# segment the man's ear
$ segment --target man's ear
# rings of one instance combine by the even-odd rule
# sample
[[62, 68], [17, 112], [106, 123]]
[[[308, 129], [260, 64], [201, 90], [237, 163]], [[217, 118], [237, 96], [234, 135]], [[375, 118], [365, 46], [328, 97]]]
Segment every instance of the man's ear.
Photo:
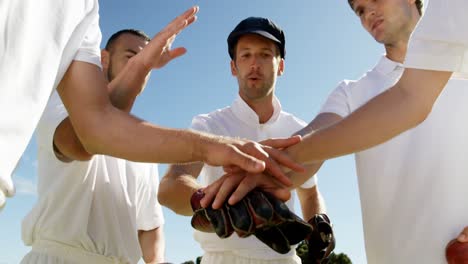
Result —
[[284, 72], [285, 67], [285, 63], [283, 58], [282, 57], [279, 63], [278, 69], [277, 76], [281, 76]]
[[237, 76], [237, 70], [234, 60], [231, 60], [230, 65], [231, 69], [231, 73], [233, 76]]
[[101, 52], [101, 64], [103, 68], [103, 70], [105, 69], [107, 70], [109, 66], [110, 55], [108, 51], [104, 49], [102, 49]]

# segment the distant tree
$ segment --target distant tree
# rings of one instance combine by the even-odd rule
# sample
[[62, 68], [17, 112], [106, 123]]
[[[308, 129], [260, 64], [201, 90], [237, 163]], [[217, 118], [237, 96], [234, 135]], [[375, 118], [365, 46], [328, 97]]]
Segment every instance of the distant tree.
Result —
[[200, 256], [196, 258], [196, 264], [201, 264], [202, 256]]
[[191, 260], [187, 261], [186, 261], [181, 264], [195, 264], [195, 262]]
[[[306, 243], [305, 242], [301, 242], [296, 249], [296, 251], [297, 255], [301, 258], [302, 264], [318, 264], [308, 259], [308, 247]], [[337, 254], [333, 253], [332, 253], [329, 260], [328, 264], [352, 264], [351, 260], [350, 259], [346, 254], [342, 253]]]

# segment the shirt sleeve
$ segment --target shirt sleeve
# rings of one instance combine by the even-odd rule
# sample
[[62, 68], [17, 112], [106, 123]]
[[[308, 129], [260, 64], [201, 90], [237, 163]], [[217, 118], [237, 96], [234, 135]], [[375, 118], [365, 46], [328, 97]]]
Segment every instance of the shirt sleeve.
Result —
[[406, 68], [413, 68], [444, 71], [459, 72], [468, 73], [468, 35], [467, 31], [468, 25], [468, 17], [466, 13], [468, 9], [468, 1], [464, 0], [430, 0], [427, 5], [426, 11], [417, 26], [410, 39], [406, 59], [404, 64]]
[[195, 116], [192, 120], [192, 122], [190, 128], [191, 129], [197, 131], [208, 133], [212, 133], [210, 128], [209, 127], [207, 117], [206, 117], [203, 115], [198, 115], [200, 116]]
[[317, 185], [317, 174], [314, 174], [313, 176], [309, 178], [306, 182], [303, 183], [300, 187], [304, 189], [309, 189]]
[[142, 184], [139, 184], [138, 189], [137, 195], [138, 199], [137, 216], [137, 229], [147, 231], [160, 227], [164, 224], [164, 218], [162, 208], [157, 198], [159, 183], [159, 177], [158, 168], [156, 164], [139, 163], [140, 166], [144, 166], [144, 169], [149, 171], [138, 170], [137, 173], [143, 173], [148, 176], [147, 181], [141, 181]]
[[345, 89], [347, 86], [348, 81], [344, 81], [339, 84], [337, 88], [331, 92], [327, 99], [320, 110], [319, 113], [334, 113], [342, 117], [344, 117], [350, 114], [350, 107], [348, 103], [348, 97]]
[[53, 144], [53, 140], [56, 129], [63, 120], [68, 117], [68, 113], [59, 96], [55, 89], [50, 98], [43, 114], [40, 120], [36, 131], [38, 140], [37, 141], [38, 147], [41, 151], [45, 151], [55, 156], [54, 151]]
[[85, 35], [83, 40], [73, 60], [87, 62], [98, 66], [102, 68], [101, 66], [100, 51], [100, 46], [102, 38], [101, 31], [99, 25], [99, 15], [96, 15], [95, 18], [88, 28]]

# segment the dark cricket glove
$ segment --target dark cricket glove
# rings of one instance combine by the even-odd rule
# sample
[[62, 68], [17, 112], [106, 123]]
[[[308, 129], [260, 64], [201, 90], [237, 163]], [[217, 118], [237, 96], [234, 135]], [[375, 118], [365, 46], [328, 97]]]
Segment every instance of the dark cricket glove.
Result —
[[326, 214], [316, 214], [307, 222], [313, 227], [313, 231], [306, 240], [308, 247], [308, 259], [318, 264], [324, 264], [328, 263], [329, 257], [333, 251], [335, 247], [335, 238], [333, 233], [332, 224], [329, 218]]
[[310, 236], [313, 232], [313, 226], [305, 222], [299, 217], [289, 210], [285, 203], [266, 193], [256, 190], [251, 192], [239, 202], [234, 205], [230, 205], [226, 202], [222, 208], [215, 210], [211, 208], [201, 208], [200, 201], [204, 193], [200, 190], [192, 195], [191, 203], [194, 214], [191, 221], [192, 227], [203, 232], [214, 232], [221, 238], [229, 237], [232, 233], [236, 232], [239, 237], [247, 237], [253, 235], [278, 253], [284, 254], [290, 251], [292, 245], [297, 244]]

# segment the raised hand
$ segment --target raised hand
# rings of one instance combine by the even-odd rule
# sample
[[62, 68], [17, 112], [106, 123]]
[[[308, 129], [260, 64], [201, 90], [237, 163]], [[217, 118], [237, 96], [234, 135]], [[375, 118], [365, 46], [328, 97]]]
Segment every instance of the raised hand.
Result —
[[196, 14], [199, 10], [198, 6], [194, 6], [176, 18], [157, 34], [154, 37], [142, 51], [135, 55], [135, 59], [139, 59], [147, 70], [161, 68], [174, 59], [186, 53], [186, 49], [182, 47], [172, 49], [171, 47], [177, 35], [196, 20]]

